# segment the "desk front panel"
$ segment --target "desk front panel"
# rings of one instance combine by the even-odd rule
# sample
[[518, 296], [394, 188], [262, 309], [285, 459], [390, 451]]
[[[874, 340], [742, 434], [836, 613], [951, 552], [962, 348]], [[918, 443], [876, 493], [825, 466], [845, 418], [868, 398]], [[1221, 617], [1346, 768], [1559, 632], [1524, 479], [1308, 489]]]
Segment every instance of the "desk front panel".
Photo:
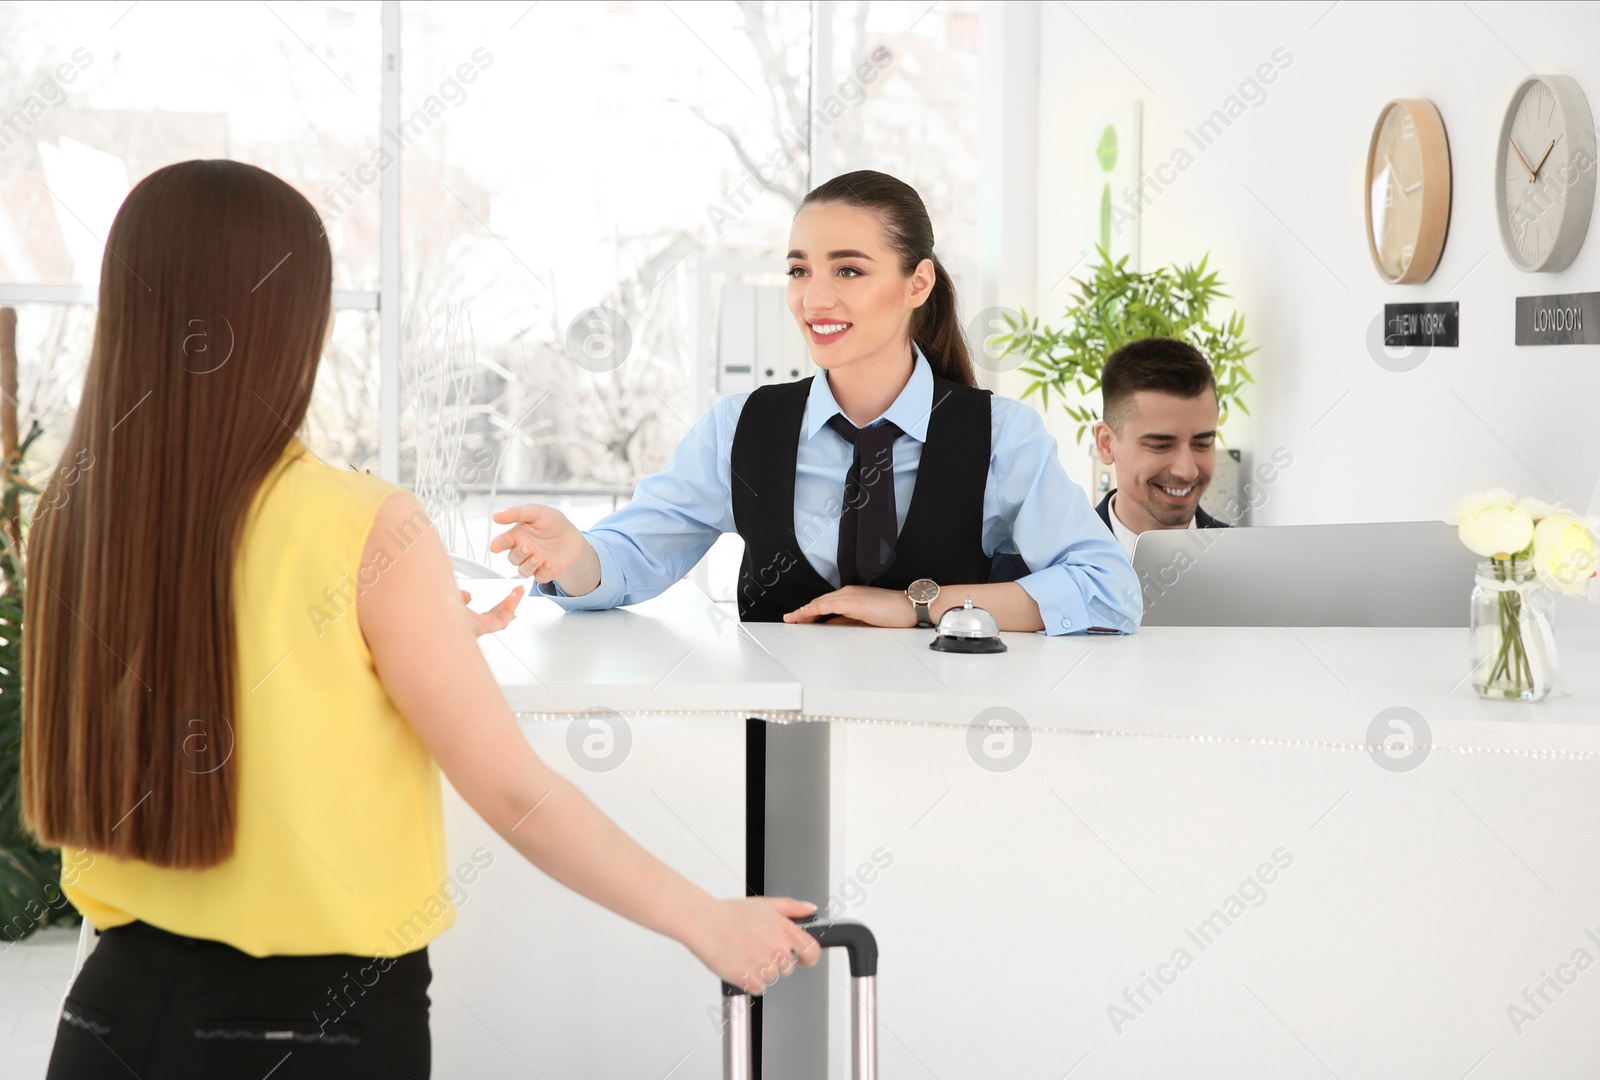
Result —
[[[1600, 907], [1600, 762], [1432, 751], [1413, 769], [1386, 768], [1367, 752], [1033, 731], [1030, 744], [975, 744], [962, 727], [833, 723], [834, 908], [871, 924], [881, 941], [880, 1001], [884, 1076], [1116, 1079], [1136, 1077], [1455, 1079], [1594, 1077], [1600, 1051]], [[830, 1076], [847, 1078], [848, 992], [840, 972], [832, 972]]]
[[[446, 783], [445, 802], [449, 866], [479, 863], [470, 883], [457, 873], [458, 919], [430, 948], [434, 979], [431, 996], [434, 1076], [440, 1080], [530, 1076], [601, 1080], [628, 1077], [716, 1080], [721, 1076], [719, 984], [686, 949], [604, 910], [544, 876], [490, 829]], [[612, 717], [609, 732], [586, 720], [576, 729], [570, 720], [523, 721], [522, 727], [534, 749], [646, 848], [716, 896], [743, 896], [745, 813], [744, 720], [734, 716], [669, 717], [625, 715], [626, 735]]]

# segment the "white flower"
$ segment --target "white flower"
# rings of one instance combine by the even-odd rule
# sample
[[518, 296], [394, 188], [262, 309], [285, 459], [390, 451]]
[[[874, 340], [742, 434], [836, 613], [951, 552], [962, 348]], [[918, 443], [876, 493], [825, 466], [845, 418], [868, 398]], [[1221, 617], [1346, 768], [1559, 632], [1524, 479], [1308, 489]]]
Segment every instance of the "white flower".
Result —
[[1571, 512], [1559, 504], [1552, 504], [1533, 497], [1524, 497], [1517, 501], [1516, 505], [1526, 510], [1536, 524], [1544, 519], [1560, 515], [1571, 516]]
[[1462, 497], [1444, 517], [1446, 524], [1459, 525], [1464, 517], [1483, 509], [1502, 506], [1508, 508], [1516, 504], [1516, 496], [1504, 489], [1496, 488], [1482, 492], [1472, 493]]
[[1512, 558], [1524, 552], [1532, 541], [1535, 525], [1527, 510], [1514, 505], [1492, 504], [1468, 512], [1459, 519], [1458, 534], [1464, 545], [1478, 555], [1501, 559]]
[[1591, 591], [1591, 583], [1600, 568], [1600, 546], [1596, 542], [1593, 524], [1567, 512], [1543, 518], [1533, 531], [1533, 563], [1536, 574], [1547, 585], [1567, 595], [1580, 595]]

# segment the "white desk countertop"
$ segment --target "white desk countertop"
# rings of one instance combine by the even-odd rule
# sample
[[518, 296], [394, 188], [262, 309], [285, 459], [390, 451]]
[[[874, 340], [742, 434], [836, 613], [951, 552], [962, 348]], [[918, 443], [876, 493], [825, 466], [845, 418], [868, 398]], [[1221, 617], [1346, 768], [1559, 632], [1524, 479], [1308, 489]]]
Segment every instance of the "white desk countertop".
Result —
[[1481, 700], [1469, 686], [1465, 628], [1145, 628], [1132, 636], [1051, 637], [1006, 632], [1006, 654], [966, 655], [932, 651], [932, 631], [752, 623], [746, 629], [801, 681], [806, 716], [969, 725], [988, 708], [1015, 710], [1032, 729], [1153, 735], [1362, 743], [1374, 715], [1396, 705], [1414, 710], [1428, 723], [1435, 744], [1499, 751], [1600, 751], [1600, 629], [1558, 631], [1565, 692], [1535, 704]]
[[[801, 707], [801, 687], [798, 681], [745, 631], [738, 622], [691, 585], [682, 582], [654, 600], [625, 609], [569, 614], [534, 594], [525, 598], [507, 629], [479, 638], [483, 654], [513, 709], [522, 713], [577, 713], [594, 707], [620, 711], [691, 710], [698, 712], [793, 713]], [[459, 581], [472, 596], [473, 609], [490, 608], [518, 583], [509, 579]]]
[[[526, 712], [578, 712], [584, 709], [734, 711], [780, 719], [843, 719], [968, 725], [990, 708], [1009, 708], [1034, 729], [1106, 734], [1364, 744], [1372, 717], [1393, 706], [1411, 708], [1426, 720], [1434, 745], [1506, 753], [1600, 753], [1600, 630], [1583, 627], [1556, 631], [1563, 661], [1563, 690], [1538, 705], [1479, 700], [1467, 684], [1466, 631], [1460, 628], [1145, 628], [1133, 636], [1056, 637], [1007, 632], [1008, 653], [972, 656], [931, 651], [932, 632], [824, 625], [740, 624], [691, 585], [682, 582], [654, 600], [629, 609], [567, 615], [535, 596], [523, 602], [511, 627], [483, 639], [483, 651], [515, 710]], [[480, 609], [511, 588], [511, 581], [464, 582]]]

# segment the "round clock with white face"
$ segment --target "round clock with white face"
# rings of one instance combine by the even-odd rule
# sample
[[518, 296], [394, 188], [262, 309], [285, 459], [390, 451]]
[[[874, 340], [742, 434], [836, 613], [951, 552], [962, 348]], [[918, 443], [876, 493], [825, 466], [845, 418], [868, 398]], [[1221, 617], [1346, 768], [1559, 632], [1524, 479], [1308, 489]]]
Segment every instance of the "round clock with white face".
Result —
[[1516, 89], [1503, 122], [1498, 146], [1495, 185], [1500, 235], [1513, 264], [1523, 271], [1559, 271], [1569, 266], [1581, 248], [1588, 229], [1596, 191], [1596, 137], [1588, 101], [1575, 80], [1565, 75], [1527, 77]]

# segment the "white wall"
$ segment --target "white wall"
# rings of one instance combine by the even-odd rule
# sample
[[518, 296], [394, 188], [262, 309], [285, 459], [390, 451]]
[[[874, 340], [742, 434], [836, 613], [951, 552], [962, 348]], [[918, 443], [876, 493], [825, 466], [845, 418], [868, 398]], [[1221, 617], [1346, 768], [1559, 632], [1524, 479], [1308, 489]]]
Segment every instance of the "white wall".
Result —
[[[1494, 157], [1499, 125], [1512, 91], [1528, 71], [1574, 75], [1600, 117], [1600, 5], [1555, 3], [1373, 4], [1317, 2], [1304, 4], [1041, 4], [1038, 291], [1010, 300], [1059, 319], [1070, 285], [1050, 289], [1077, 257], [1069, 249], [1068, 161], [1095, 106], [1132, 99], [1143, 101], [1143, 166], [1147, 173], [1184, 145], [1196, 158], [1145, 212], [1142, 221], [1142, 268], [1192, 261], [1210, 250], [1260, 351], [1250, 362], [1259, 384], [1246, 399], [1254, 415], [1229, 428], [1230, 442], [1262, 454], [1284, 446], [1294, 459], [1254, 518], [1256, 524], [1436, 518], [1465, 491], [1496, 485], [1587, 509], [1600, 477], [1600, 346], [1515, 348], [1512, 319], [1516, 295], [1600, 290], [1600, 221], [1572, 266], [1558, 274], [1525, 274], [1513, 268], [1501, 246], [1494, 215]], [[1366, 148], [1381, 106], [1400, 96], [1430, 98], [1442, 112], [1452, 151], [1454, 198], [1447, 248], [1431, 282], [1414, 286], [1387, 286], [1373, 269], [1365, 242], [1362, 195]], [[1456, 300], [1461, 304], [1461, 348], [1436, 350], [1409, 373], [1385, 371], [1368, 355], [1367, 331], [1385, 302]], [[1292, 58], [1266, 95], [1202, 152], [1184, 137], [1280, 47]], [[1082, 484], [1088, 476], [1070, 423], [1058, 412], [1054, 422], [1070, 472]]]

